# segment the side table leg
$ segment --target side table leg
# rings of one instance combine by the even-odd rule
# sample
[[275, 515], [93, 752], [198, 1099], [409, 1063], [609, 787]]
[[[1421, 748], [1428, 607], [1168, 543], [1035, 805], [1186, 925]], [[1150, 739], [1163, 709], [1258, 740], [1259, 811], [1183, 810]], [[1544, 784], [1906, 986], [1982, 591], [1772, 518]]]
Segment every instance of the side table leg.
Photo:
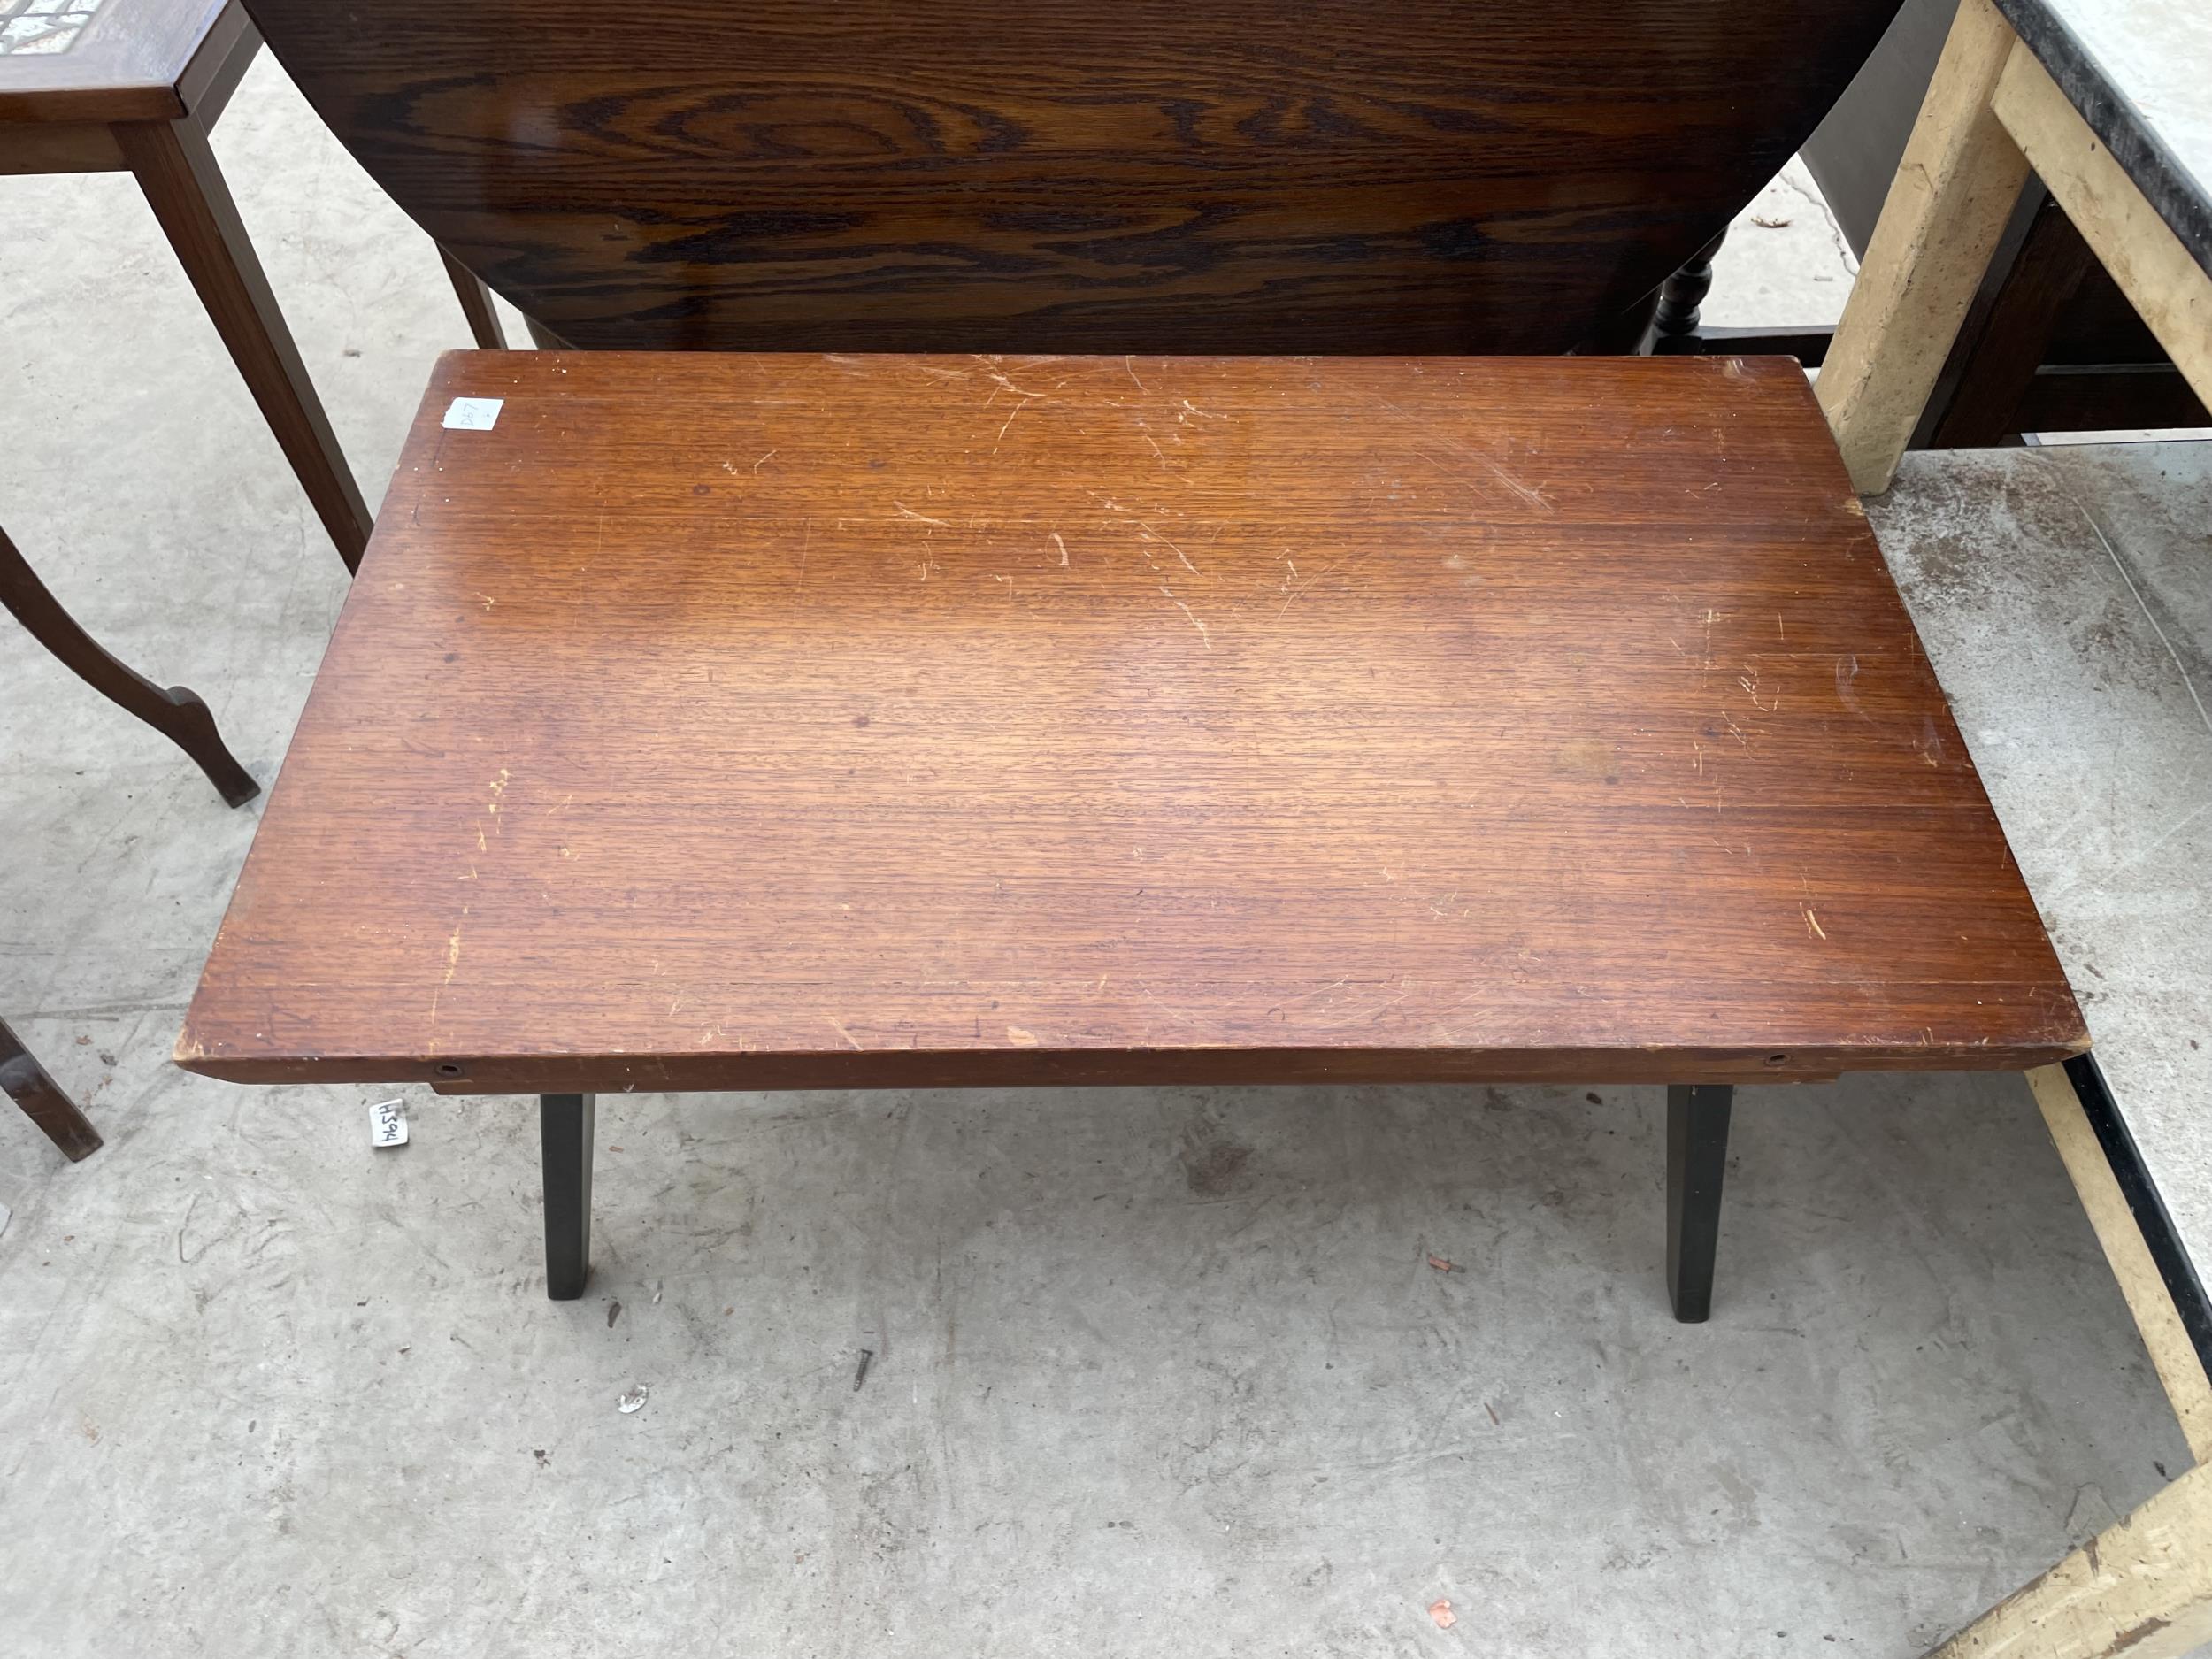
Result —
[[75, 1163], [88, 1156], [104, 1143], [96, 1129], [39, 1063], [22, 1045], [4, 1022], [0, 1020], [0, 1089], [9, 1095], [67, 1158]]
[[536, 349], [554, 351], [572, 349], [568, 343], [549, 327], [534, 318], [526, 315], [524, 319], [528, 332]]
[[41, 580], [4, 534], [0, 532], [0, 603], [54, 657], [93, 688], [169, 739], [199, 766], [228, 805], [236, 807], [256, 797], [260, 787], [222, 742], [211, 714], [196, 695], [182, 687], [162, 688], [111, 655], [88, 635]]
[[1673, 1311], [1680, 1323], [1700, 1323], [1709, 1318], [1733, 1092], [1732, 1085], [1676, 1085], [1669, 1087], [1667, 1134], [1668, 1198], [1667, 1278]]
[[440, 243], [440, 256], [478, 348], [485, 349], [505, 349], [507, 343], [488, 286]]
[[552, 1300], [572, 1300], [581, 1296], [588, 1271], [591, 1188], [595, 1096], [585, 1093], [541, 1095], [541, 1115], [548, 1295]]
[[236, 210], [203, 128], [188, 116], [179, 120], [117, 123], [111, 128], [143, 193], [282, 449], [349, 571], [357, 569], [373, 523]]

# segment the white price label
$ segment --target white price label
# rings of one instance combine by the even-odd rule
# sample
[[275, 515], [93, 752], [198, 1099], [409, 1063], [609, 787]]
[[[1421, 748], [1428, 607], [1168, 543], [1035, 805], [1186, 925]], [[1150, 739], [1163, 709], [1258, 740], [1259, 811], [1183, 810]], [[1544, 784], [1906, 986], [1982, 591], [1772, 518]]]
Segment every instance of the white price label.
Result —
[[504, 401], [497, 398], [457, 397], [452, 400], [443, 418], [442, 426], [447, 429], [490, 430], [495, 426]]
[[402, 1100], [396, 1098], [372, 1105], [369, 1110], [373, 1147], [380, 1148], [407, 1144], [409, 1131]]

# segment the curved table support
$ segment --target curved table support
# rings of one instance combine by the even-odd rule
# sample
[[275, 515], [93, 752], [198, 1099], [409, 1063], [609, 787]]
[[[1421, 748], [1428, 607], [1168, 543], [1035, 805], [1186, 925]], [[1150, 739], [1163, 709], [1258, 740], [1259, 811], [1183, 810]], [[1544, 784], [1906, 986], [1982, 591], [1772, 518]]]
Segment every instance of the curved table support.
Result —
[[257, 795], [261, 787], [226, 747], [205, 704], [189, 689], [160, 687], [110, 654], [88, 634], [37, 577], [19, 549], [0, 532], [0, 602], [41, 644], [87, 684], [171, 740], [198, 765], [228, 805], [239, 807]]

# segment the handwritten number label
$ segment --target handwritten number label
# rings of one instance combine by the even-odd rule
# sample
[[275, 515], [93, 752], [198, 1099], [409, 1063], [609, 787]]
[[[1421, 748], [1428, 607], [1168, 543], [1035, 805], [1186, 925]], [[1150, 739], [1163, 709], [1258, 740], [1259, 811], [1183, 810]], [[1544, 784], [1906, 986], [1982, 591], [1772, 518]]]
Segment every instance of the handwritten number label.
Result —
[[443, 418], [442, 426], [449, 429], [474, 430], [490, 430], [495, 426], [504, 402], [498, 398], [457, 397], [452, 400]]
[[396, 1098], [371, 1105], [369, 1111], [373, 1148], [380, 1148], [402, 1146], [409, 1141], [409, 1130], [402, 1100]]

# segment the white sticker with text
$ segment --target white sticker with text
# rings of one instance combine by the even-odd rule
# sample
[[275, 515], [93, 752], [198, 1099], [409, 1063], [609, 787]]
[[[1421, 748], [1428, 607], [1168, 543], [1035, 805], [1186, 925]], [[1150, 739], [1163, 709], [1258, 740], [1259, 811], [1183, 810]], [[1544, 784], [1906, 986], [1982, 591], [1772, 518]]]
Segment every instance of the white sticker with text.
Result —
[[396, 1098], [372, 1105], [369, 1110], [373, 1147], [380, 1148], [407, 1144], [409, 1131], [402, 1100]]
[[442, 423], [446, 429], [489, 430], [495, 426], [504, 401], [497, 398], [457, 397], [450, 403]]

